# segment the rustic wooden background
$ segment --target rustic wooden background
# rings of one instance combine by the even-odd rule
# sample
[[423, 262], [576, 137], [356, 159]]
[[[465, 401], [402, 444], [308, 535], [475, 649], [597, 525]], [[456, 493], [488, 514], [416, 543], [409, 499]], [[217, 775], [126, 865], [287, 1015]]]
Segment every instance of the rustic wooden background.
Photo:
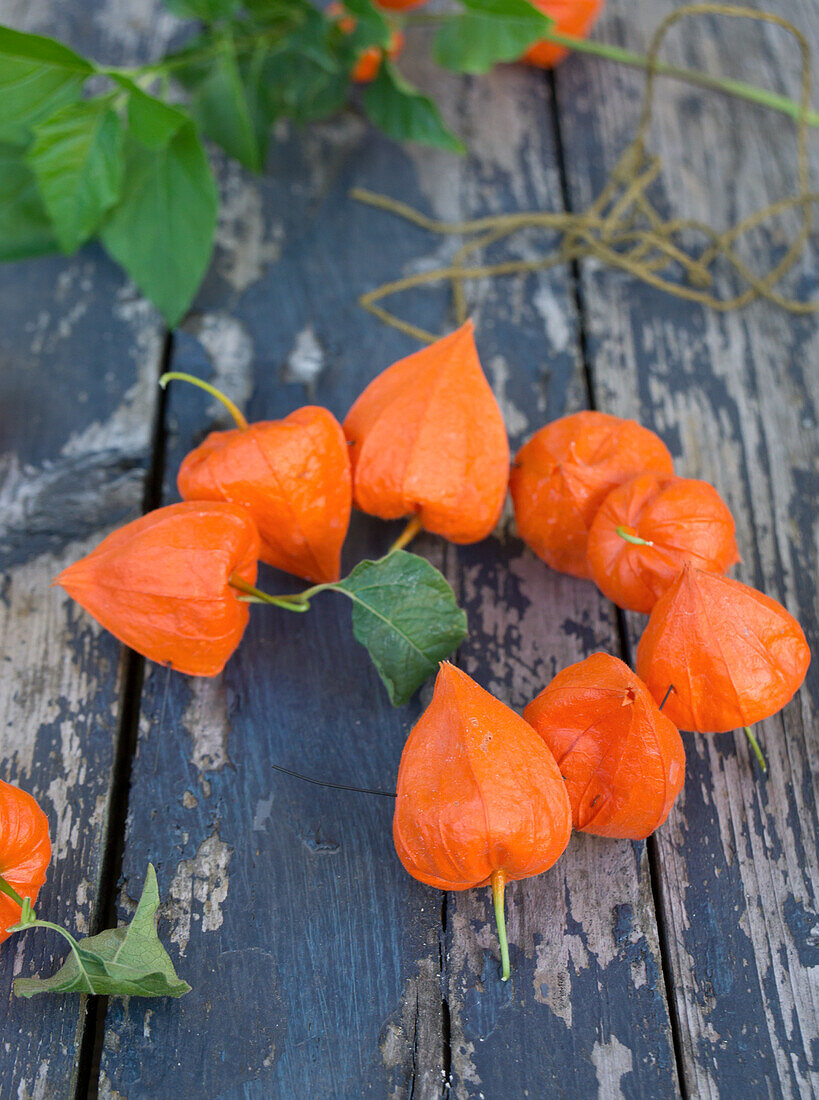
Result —
[[[607, 62], [574, 57], [553, 75], [507, 66], [480, 80], [438, 74], [410, 42], [405, 69], [438, 99], [471, 150], [467, 158], [393, 146], [352, 116], [300, 132], [283, 128], [261, 179], [217, 159], [223, 205], [214, 264], [188, 320], [172, 335], [100, 249], [0, 268], [0, 639], [0, 774], [34, 792], [50, 816], [55, 857], [39, 908], [84, 934], [132, 913], [149, 859], [156, 865], [163, 899], [161, 934], [193, 992], [179, 1001], [12, 1000], [13, 975], [51, 972], [63, 946], [41, 931], [7, 942], [0, 955], [4, 1004], [0, 1096], [27, 1100], [95, 1095], [117, 1100], [157, 1097], [620, 1098], [810, 1096], [819, 1084], [816, 666], [795, 702], [758, 729], [771, 769], [761, 780], [741, 734], [685, 738], [689, 764], [685, 789], [666, 826], [645, 844], [576, 836], [555, 869], [508, 890], [513, 980], [500, 984], [489, 891], [443, 895], [408, 878], [392, 852], [390, 801], [308, 786], [271, 770], [270, 763], [372, 787], [393, 784], [403, 740], [430, 693], [395, 711], [350, 635], [347, 607], [327, 596], [305, 619], [260, 610], [223, 678], [199, 682], [142, 665], [48, 583], [114, 526], [175, 495], [178, 460], [221, 416], [204, 398], [178, 387], [164, 401], [155, 382], [162, 368], [190, 370], [225, 388], [253, 418], [273, 418], [311, 401], [342, 415], [374, 374], [418, 345], [357, 309], [356, 296], [389, 278], [440, 264], [456, 246], [349, 200], [353, 185], [389, 193], [446, 219], [528, 208], [582, 209], [594, 196], [634, 131], [644, 78]], [[504, 411], [514, 446], [546, 420], [586, 406], [640, 419], [666, 439], [682, 474], [710, 479], [735, 510], [743, 562], [736, 574], [784, 602], [817, 641], [817, 324], [761, 303], [726, 317], [677, 300], [592, 263], [470, 289], [482, 360]], [[630, 657], [642, 617], [620, 615], [591, 585], [548, 571], [506, 528], [485, 544], [459, 549], [425, 537], [416, 546], [447, 572], [469, 614], [471, 634], [457, 661], [509, 704], [521, 708], [559, 668], [599, 648]], [[663, 81], [651, 141], [667, 162], [658, 202], [721, 226], [794, 189], [794, 127], [777, 114]], [[159, 53], [180, 27], [157, 0], [0, 0], [2, 22], [55, 35], [105, 61], [139, 61]], [[717, 19], [680, 26], [666, 47], [668, 59], [798, 94], [797, 60], [782, 32]], [[672, 1], [610, 0], [596, 35], [639, 51]], [[347, 564], [386, 549], [394, 530], [357, 515], [345, 553]], [[399, 303], [420, 324], [443, 331], [451, 322], [444, 293], [417, 291]], [[813, 0], [765, 0], [804, 29], [819, 57], [819, 10]], [[786, 222], [756, 232], [748, 251], [762, 265], [783, 246]], [[815, 249], [797, 270], [796, 292], [815, 296], [819, 279]], [[517, 255], [545, 245], [533, 236]]]

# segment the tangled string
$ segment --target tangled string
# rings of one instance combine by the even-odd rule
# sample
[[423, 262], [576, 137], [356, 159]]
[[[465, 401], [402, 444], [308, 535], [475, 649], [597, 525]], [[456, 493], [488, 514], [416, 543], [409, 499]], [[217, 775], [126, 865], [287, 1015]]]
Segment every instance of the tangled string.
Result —
[[[435, 234], [470, 237], [454, 254], [449, 266], [388, 282], [361, 297], [360, 304], [388, 325], [427, 343], [438, 338], [378, 304], [399, 291], [448, 281], [451, 287], [455, 319], [462, 324], [468, 314], [465, 286], [469, 281], [545, 270], [555, 265], [592, 257], [673, 295], [724, 311], [738, 309], [757, 299], [766, 299], [793, 314], [809, 314], [819, 310], [819, 301], [806, 302], [785, 296], [776, 287], [801, 256], [812, 230], [812, 206], [819, 194], [811, 191], [807, 144], [812, 72], [811, 50], [804, 36], [794, 25], [777, 15], [730, 4], [707, 3], [684, 6], [667, 17], [654, 33], [647, 57], [647, 82], [636, 136], [619, 160], [598, 198], [581, 213], [537, 211], [488, 216], [458, 223], [438, 221], [397, 200], [359, 188], [350, 193], [355, 200], [391, 213]], [[798, 44], [801, 57], [801, 90], [797, 134], [797, 192], [762, 208], [721, 233], [697, 219], [663, 219], [646, 193], [662, 172], [662, 160], [647, 150], [647, 139], [652, 120], [658, 52], [670, 28], [685, 17], [719, 15], [778, 25], [788, 31]], [[794, 208], [800, 215], [800, 229], [779, 261], [763, 275], [758, 275], [741, 260], [735, 247], [740, 237], [769, 219]], [[556, 232], [561, 240], [547, 255], [534, 259], [467, 265], [467, 259], [491, 245], [533, 227]], [[741, 293], [724, 297], [715, 292], [715, 267], [719, 260], [729, 263], [745, 286]], [[684, 243], [694, 233], [701, 234], [706, 242], [696, 254]]]

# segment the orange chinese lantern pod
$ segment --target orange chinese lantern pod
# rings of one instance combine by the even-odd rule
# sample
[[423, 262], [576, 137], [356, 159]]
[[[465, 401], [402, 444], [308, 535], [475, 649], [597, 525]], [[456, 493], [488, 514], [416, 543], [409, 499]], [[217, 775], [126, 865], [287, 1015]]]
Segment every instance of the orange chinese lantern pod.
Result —
[[622, 608], [648, 613], [687, 561], [705, 571], [722, 573], [740, 560], [735, 537], [735, 524], [730, 510], [714, 488], [704, 481], [644, 473], [611, 491], [598, 509], [589, 531], [587, 557], [592, 580], [607, 597]]
[[637, 650], [636, 671], [657, 700], [674, 684], [663, 712], [680, 728], [700, 732], [724, 732], [744, 727], [764, 768], [764, 763], [748, 727], [778, 711], [790, 700], [802, 683], [810, 661], [810, 651], [800, 625], [779, 603], [751, 587], [721, 575], [699, 570], [687, 564], [653, 609]]
[[684, 783], [685, 755], [679, 731], [658, 706], [641, 680], [619, 659], [602, 651], [561, 671], [524, 711], [524, 717], [544, 740], [556, 760], [567, 786], [574, 828], [591, 834], [622, 839], [643, 839], [664, 823]]
[[232, 430], [211, 433], [201, 445], [187, 455], [180, 467], [177, 482], [179, 493], [186, 500], [226, 501], [242, 506], [255, 521], [261, 540], [259, 558], [266, 563], [310, 581], [320, 583], [336, 581], [340, 576], [341, 549], [348, 530], [351, 508], [351, 478], [348, 449], [340, 424], [326, 408], [308, 406], [295, 411], [282, 420], [259, 422]]
[[383, 9], [400, 11], [407, 10], [419, 7], [426, 3], [428, 0], [375, 0], [376, 6]]
[[48, 820], [44, 812], [30, 794], [0, 779], [0, 943], [9, 937], [8, 928], [20, 921], [21, 901], [27, 897], [34, 904], [44, 882], [51, 855]]
[[489, 536], [499, 518], [505, 498], [509, 473], [509, 447], [501, 412], [481, 368], [471, 320], [455, 332], [395, 364], [378, 376], [357, 399], [344, 422], [353, 470], [353, 500], [359, 509], [387, 520], [414, 514], [422, 527], [455, 543], [472, 543]]
[[405, 869], [419, 881], [443, 890], [462, 890], [492, 884], [501, 945], [504, 981], [509, 975], [509, 965], [503, 917], [503, 891], [506, 882], [536, 875], [550, 868], [565, 850], [571, 831], [571, 814], [565, 785], [552, 755], [530, 725], [453, 665], [442, 662], [431, 702], [409, 735], [400, 763], [393, 831], [397, 853]]
[[254, 523], [246, 511], [232, 503], [206, 502], [183, 502], [158, 509], [110, 534], [92, 553], [67, 568], [54, 580], [105, 628], [124, 643], [151, 660], [190, 675], [213, 676], [220, 672], [243, 636], [249, 617], [248, 605], [237, 598], [241, 593], [230, 583], [234, 577], [242, 585], [255, 585], [260, 540]]
[[[605, 0], [531, 0], [534, 7], [555, 20], [553, 30], [559, 33], [581, 38], [586, 37], [604, 8]], [[547, 69], [551, 69], [568, 55], [569, 49], [544, 39], [530, 47], [523, 56], [521, 60], [528, 64]]]
[[656, 434], [633, 421], [594, 411], [583, 411], [557, 420], [540, 429], [517, 453], [510, 483], [518, 530], [523, 541], [553, 569], [586, 579], [590, 574], [586, 553], [589, 528], [599, 507], [613, 488], [645, 471], [670, 476], [673, 472], [673, 461], [664, 443]]
[[[360, 54], [352, 71], [351, 78], [355, 83], [368, 83], [373, 81], [379, 72], [384, 51], [377, 46], [373, 46], [366, 49]], [[345, 34], [350, 34], [355, 30], [356, 22], [355, 18], [347, 13], [343, 3], [331, 3], [326, 10], [327, 16], [337, 19], [340, 30]], [[391, 29], [390, 41], [386, 51], [388, 58], [393, 59], [400, 54], [404, 45], [404, 35], [399, 29]]]

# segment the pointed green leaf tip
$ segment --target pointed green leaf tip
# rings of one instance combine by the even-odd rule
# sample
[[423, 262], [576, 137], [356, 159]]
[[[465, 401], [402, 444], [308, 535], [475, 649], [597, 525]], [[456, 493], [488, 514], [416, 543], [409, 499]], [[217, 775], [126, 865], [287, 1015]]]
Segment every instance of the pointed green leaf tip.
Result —
[[141, 898], [131, 923], [79, 941], [77, 953], [72, 950], [61, 969], [48, 979], [17, 978], [14, 983], [15, 995], [28, 998], [43, 993], [90, 993], [109, 996], [182, 996], [190, 990], [188, 983], [178, 978], [170, 958], [159, 940], [156, 929], [156, 914], [159, 898], [155, 868], [149, 864]]
[[406, 703], [423, 682], [436, 672], [439, 662], [449, 656], [465, 638], [467, 631], [466, 614], [457, 604], [454, 592], [442, 574], [423, 558], [399, 549], [376, 561], [365, 560], [359, 563], [348, 577], [335, 586], [353, 600], [353, 629], [356, 640], [366, 647], [395, 707]]

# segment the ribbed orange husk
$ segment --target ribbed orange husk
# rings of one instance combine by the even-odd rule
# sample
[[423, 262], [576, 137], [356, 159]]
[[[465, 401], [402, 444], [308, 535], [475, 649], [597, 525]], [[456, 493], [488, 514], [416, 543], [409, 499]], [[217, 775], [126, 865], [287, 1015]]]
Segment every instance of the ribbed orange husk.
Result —
[[644, 684], [620, 659], [605, 653], [598, 653], [561, 671], [524, 711], [524, 717], [543, 738], [555, 758], [566, 783], [575, 829], [597, 835], [625, 839], [642, 839], [664, 823], [684, 782], [685, 754], [679, 731], [657, 705]]
[[[44, 882], [51, 855], [48, 820], [44, 812], [30, 794], [0, 779], [0, 873], [22, 898], [28, 897], [34, 903]], [[9, 937], [8, 928], [19, 920], [21, 910], [19, 905], [4, 894], [0, 894], [0, 943]]]
[[[608, 598], [624, 609], [649, 613], [658, 599], [668, 588], [686, 562], [706, 571], [722, 573], [740, 560], [735, 537], [735, 524], [729, 508], [711, 485], [700, 480], [644, 474], [610, 491], [596, 514], [589, 531], [587, 555], [592, 580]], [[648, 546], [631, 544], [617, 533], [618, 526], [652, 544]]]
[[390, 10], [406, 10], [422, 6], [428, 0], [376, 0], [376, 6]]
[[403, 752], [399, 772], [393, 833], [397, 853], [407, 872], [424, 883], [445, 890], [461, 890], [487, 884], [495, 871], [501, 871], [507, 880], [533, 876], [550, 868], [565, 850], [571, 831], [571, 815], [565, 785], [551, 753], [529, 724], [450, 663], [441, 664], [431, 702], [411, 732]]
[[[384, 51], [376, 46], [365, 49], [359, 56], [351, 74], [351, 79], [356, 83], [368, 83], [373, 81], [379, 72]], [[356, 19], [348, 13], [342, 3], [333, 2], [324, 11], [329, 18], [335, 18], [341, 31], [346, 34], [352, 34], [356, 26]], [[395, 27], [391, 32], [389, 45], [386, 51], [388, 57], [394, 60], [401, 52], [404, 45], [404, 34]]]
[[423, 528], [456, 543], [472, 543], [490, 535], [502, 511], [509, 478], [509, 447], [501, 412], [480, 366], [471, 321], [457, 331], [389, 367], [364, 390], [344, 421], [353, 469], [353, 499], [359, 509], [389, 520], [419, 512]]
[[110, 534], [91, 554], [65, 569], [54, 581], [119, 640], [151, 660], [190, 675], [217, 676], [237, 646], [249, 621], [248, 605], [236, 599], [239, 593], [227, 583], [232, 574], [253, 585], [256, 579], [260, 537], [248, 512], [233, 503], [183, 502], [158, 509]]
[[[534, 6], [555, 20], [554, 31], [580, 38], [586, 37], [604, 8], [605, 0], [531, 0]], [[552, 68], [568, 55], [569, 50], [545, 40], [529, 48], [522, 58], [525, 63], [548, 69]]]
[[740, 582], [686, 565], [675, 581], [655, 605], [637, 651], [636, 669], [656, 700], [660, 700], [672, 683], [674, 687], [663, 710], [679, 728], [701, 732], [723, 732], [751, 725], [777, 712], [789, 701], [803, 682], [810, 660], [810, 651], [799, 623], [775, 600]]
[[319, 583], [339, 580], [341, 550], [349, 525], [352, 496], [348, 447], [340, 424], [326, 408], [309, 406], [297, 410], [281, 420], [254, 423], [246, 429], [212, 433], [181, 463], [177, 483], [180, 494], [185, 500], [229, 501], [246, 509], [255, 521], [261, 540], [260, 561], [305, 579]]
[[583, 411], [557, 420], [540, 429], [517, 453], [510, 483], [519, 534], [532, 550], [554, 569], [584, 578], [590, 575], [586, 556], [588, 532], [598, 508], [612, 489], [641, 473], [650, 472], [670, 476], [673, 472], [673, 461], [665, 445], [657, 435], [633, 421], [594, 411]]

